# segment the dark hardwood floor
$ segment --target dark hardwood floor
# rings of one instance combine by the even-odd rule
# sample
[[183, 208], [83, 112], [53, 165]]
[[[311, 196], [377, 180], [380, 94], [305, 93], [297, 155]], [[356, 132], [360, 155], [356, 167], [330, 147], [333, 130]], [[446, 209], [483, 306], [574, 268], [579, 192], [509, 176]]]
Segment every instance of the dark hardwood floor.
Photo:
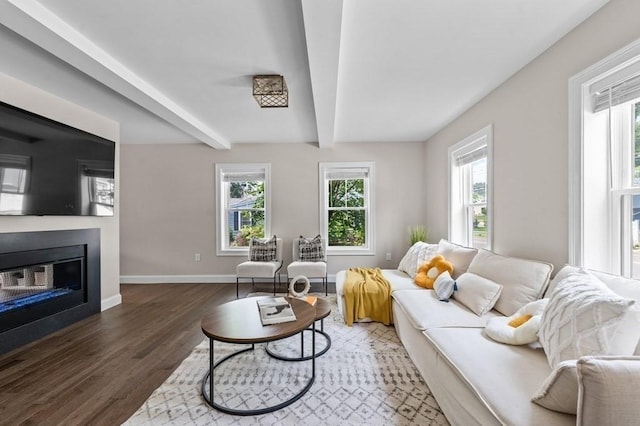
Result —
[[[0, 357], [0, 425], [32, 424], [37, 425], [118, 425], [128, 419], [204, 337], [200, 328], [201, 319], [211, 306], [235, 299], [235, 284], [179, 284], [121, 285], [123, 303]], [[251, 285], [243, 284], [240, 289], [242, 298], [251, 290]], [[254, 288], [254, 291], [270, 291], [272, 287]]]

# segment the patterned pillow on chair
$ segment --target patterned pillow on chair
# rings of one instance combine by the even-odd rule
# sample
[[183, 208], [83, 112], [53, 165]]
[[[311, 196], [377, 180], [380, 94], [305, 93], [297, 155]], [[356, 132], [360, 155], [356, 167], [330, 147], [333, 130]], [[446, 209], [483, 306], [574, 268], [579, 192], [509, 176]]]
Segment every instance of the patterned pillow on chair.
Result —
[[249, 257], [250, 261], [273, 261], [277, 260], [277, 240], [275, 235], [270, 239], [266, 240], [253, 237], [251, 240], [250, 252]]
[[312, 239], [308, 239], [300, 235], [299, 243], [299, 248], [298, 252], [300, 261], [316, 262], [325, 260], [324, 251], [321, 237], [322, 236], [318, 235]]

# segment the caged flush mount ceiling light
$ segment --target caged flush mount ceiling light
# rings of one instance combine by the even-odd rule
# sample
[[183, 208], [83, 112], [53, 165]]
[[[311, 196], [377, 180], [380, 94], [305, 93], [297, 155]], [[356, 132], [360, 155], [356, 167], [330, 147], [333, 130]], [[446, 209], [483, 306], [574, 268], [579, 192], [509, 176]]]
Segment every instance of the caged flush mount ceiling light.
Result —
[[283, 76], [279, 75], [257, 75], [253, 77], [253, 95], [259, 105], [263, 108], [288, 107], [288, 92], [286, 83]]

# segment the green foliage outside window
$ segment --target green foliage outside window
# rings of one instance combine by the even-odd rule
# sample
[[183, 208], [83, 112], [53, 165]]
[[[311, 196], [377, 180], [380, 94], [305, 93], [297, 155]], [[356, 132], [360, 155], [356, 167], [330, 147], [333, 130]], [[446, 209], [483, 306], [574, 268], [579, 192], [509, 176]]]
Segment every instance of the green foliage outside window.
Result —
[[265, 211], [265, 194], [263, 181], [254, 181], [250, 182], [230, 182], [229, 195], [233, 203], [233, 199], [237, 202], [244, 200], [251, 201], [240, 210], [241, 224], [239, 231], [230, 230], [229, 240], [230, 246], [239, 247], [248, 246], [252, 237], [260, 238], [264, 237]]
[[366, 241], [366, 216], [364, 208], [365, 204], [364, 179], [345, 179], [343, 180], [329, 180], [328, 185], [329, 202], [328, 223], [328, 242], [329, 246], [364, 246]]

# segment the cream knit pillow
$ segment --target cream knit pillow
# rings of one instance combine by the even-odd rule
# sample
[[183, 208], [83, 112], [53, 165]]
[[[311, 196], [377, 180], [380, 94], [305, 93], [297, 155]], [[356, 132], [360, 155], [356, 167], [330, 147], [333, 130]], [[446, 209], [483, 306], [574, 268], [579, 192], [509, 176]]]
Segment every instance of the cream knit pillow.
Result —
[[551, 367], [555, 368], [562, 360], [574, 360], [586, 355], [632, 355], [640, 337], [640, 316], [634, 300], [623, 298], [617, 295], [591, 274], [582, 271], [570, 274], [558, 284], [552, 293], [548, 304], [542, 315], [539, 336]]
[[426, 243], [426, 242], [419, 241], [410, 247], [405, 255], [400, 262], [397, 269], [406, 273], [414, 279], [417, 274], [417, 269], [423, 263], [431, 260], [431, 259], [436, 253], [438, 246], [439, 245]]

